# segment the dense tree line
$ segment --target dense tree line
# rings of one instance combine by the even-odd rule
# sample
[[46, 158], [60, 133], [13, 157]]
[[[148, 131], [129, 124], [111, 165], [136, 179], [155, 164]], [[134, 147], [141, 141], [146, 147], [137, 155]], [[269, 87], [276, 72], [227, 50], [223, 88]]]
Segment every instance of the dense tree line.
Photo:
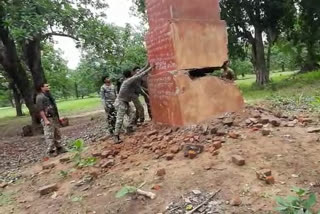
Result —
[[[240, 74], [249, 72], [256, 74], [256, 81], [258, 85], [266, 85], [270, 80], [270, 70], [283, 70], [283, 68], [294, 69], [298, 69], [304, 72], [319, 69], [319, 61], [320, 54], [319, 50], [320, 30], [320, 3], [316, 0], [270, 0], [266, 1], [258, 0], [221, 0], [220, 3], [222, 20], [226, 20], [228, 28], [229, 44], [229, 55], [232, 61], [232, 67]], [[134, 11], [144, 17], [146, 16], [145, 0], [132, 0], [135, 6]]]
[[[23, 0], [3, 0], [0, 5], [0, 93], [1, 105], [11, 104], [16, 106], [18, 115], [22, 115], [21, 106], [23, 100], [32, 118], [33, 123], [37, 123], [37, 113], [34, 102], [35, 88], [45, 81], [51, 84], [53, 93], [59, 98], [67, 98], [71, 96], [82, 97], [96, 92], [101, 76], [106, 73], [115, 73], [124, 67], [142, 63], [145, 59], [145, 50], [143, 44], [143, 36], [132, 29], [129, 25], [123, 28], [105, 23], [107, 5], [106, 1], [100, 0], [89, 1], [75, 0], [39, 0], [35, 1]], [[53, 36], [69, 37], [77, 41], [77, 47], [82, 49], [83, 56], [80, 65], [75, 71], [71, 71], [61, 57], [61, 53], [53, 48]]]

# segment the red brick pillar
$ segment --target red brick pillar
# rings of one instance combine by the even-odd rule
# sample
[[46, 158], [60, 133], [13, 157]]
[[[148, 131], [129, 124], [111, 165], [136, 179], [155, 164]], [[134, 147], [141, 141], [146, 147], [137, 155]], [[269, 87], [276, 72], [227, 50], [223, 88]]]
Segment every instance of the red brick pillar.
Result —
[[[203, 78], [192, 80], [187, 74], [189, 69], [195, 69], [221, 67], [228, 58], [226, 25], [224, 21], [220, 20], [219, 0], [146, 0], [148, 19], [150, 28], [146, 37], [149, 62], [156, 65], [149, 78], [149, 87], [153, 121], [171, 125], [183, 125], [197, 123], [211, 116], [228, 111], [233, 111], [237, 110], [243, 106], [243, 100], [241, 95], [236, 87], [217, 78]], [[223, 100], [230, 98], [229, 103]]]

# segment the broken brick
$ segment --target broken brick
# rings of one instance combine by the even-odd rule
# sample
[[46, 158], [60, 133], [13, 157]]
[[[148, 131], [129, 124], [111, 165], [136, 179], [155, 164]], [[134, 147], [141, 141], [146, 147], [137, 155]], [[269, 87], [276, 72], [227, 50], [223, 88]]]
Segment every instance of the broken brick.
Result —
[[253, 112], [252, 116], [255, 118], [260, 118], [261, 116], [260, 112], [256, 111], [254, 112]]
[[238, 139], [240, 135], [240, 134], [233, 132], [231, 132], [228, 134], [230, 138], [234, 139]]
[[268, 176], [268, 178], [267, 176], [265, 180], [267, 184], [274, 184], [275, 182], [275, 180], [273, 176]]
[[9, 183], [3, 182], [0, 183], [0, 188], [5, 188], [8, 184]]
[[259, 123], [257, 124], [255, 124], [254, 127], [257, 128], [262, 128], [263, 126], [263, 124]]
[[120, 157], [121, 160], [124, 160], [128, 158], [130, 156], [127, 154], [122, 154]]
[[100, 156], [103, 158], [107, 158], [110, 154], [111, 156], [112, 151], [110, 150], [106, 150], [102, 152]]
[[212, 152], [212, 156], [216, 156], [219, 155], [220, 152], [217, 150], [216, 150]]
[[168, 135], [172, 133], [172, 129], [170, 128], [168, 128], [164, 133], [164, 135]]
[[55, 167], [56, 166], [55, 163], [49, 163], [42, 166], [43, 171], [44, 170], [51, 169]]
[[223, 124], [229, 126], [229, 127], [233, 125], [233, 121], [234, 122], [232, 118], [227, 118], [223, 120]]
[[101, 156], [101, 152], [93, 152], [92, 155], [94, 157], [100, 157]]
[[150, 131], [147, 133], [148, 138], [149, 137], [150, 137], [154, 135], [158, 134], [158, 131], [154, 130]]
[[309, 133], [316, 133], [320, 132], [320, 127], [316, 128], [308, 128], [307, 131]]
[[70, 157], [63, 157], [59, 159], [59, 162], [62, 163], [66, 163], [70, 162]]
[[165, 175], [166, 173], [165, 169], [162, 168], [162, 169], [157, 170], [156, 175], [160, 177]]
[[148, 149], [152, 146], [149, 144], [145, 144], [144, 143], [143, 148]]
[[218, 127], [211, 127], [210, 130], [210, 134], [212, 134], [212, 135], [216, 134], [218, 129], [216, 128]]
[[219, 129], [218, 129], [216, 134], [219, 136], [223, 136], [227, 134], [227, 130], [223, 128]]
[[89, 175], [93, 178], [95, 179], [98, 178], [98, 177], [100, 173], [98, 170], [93, 170], [91, 171], [90, 171]]
[[222, 146], [222, 145], [221, 141], [217, 141], [212, 144], [215, 150], [217, 150], [221, 148]]
[[45, 195], [58, 190], [58, 187], [56, 183], [42, 187], [38, 190], [41, 196]]
[[267, 136], [270, 135], [271, 131], [272, 130], [266, 129], [262, 129], [261, 132], [263, 136]]
[[259, 180], [265, 180], [266, 178], [267, 177], [272, 175], [272, 173], [270, 169], [263, 169], [258, 171], [257, 170], [256, 175]]
[[299, 122], [304, 123], [311, 123], [313, 120], [310, 118], [299, 118]]
[[297, 121], [291, 121], [287, 123], [287, 127], [295, 127], [297, 123]]
[[248, 125], [252, 124], [252, 121], [249, 119], [248, 119], [244, 122]]
[[238, 155], [233, 155], [232, 158], [232, 162], [237, 165], [240, 166], [246, 165], [245, 164], [245, 159], [242, 157]]
[[258, 122], [259, 121], [255, 118], [249, 118], [252, 123], [257, 124]]
[[112, 159], [108, 160], [105, 160], [101, 161], [100, 166], [103, 168], [107, 168], [112, 167], [115, 163], [116, 162]]
[[242, 202], [239, 196], [234, 196], [236, 197], [233, 197], [230, 204], [233, 206], [239, 206], [243, 203]]
[[277, 118], [272, 118], [274, 119], [271, 119], [270, 123], [275, 127], [279, 127], [281, 124], [281, 120]]
[[158, 191], [159, 190], [161, 189], [161, 185], [157, 184], [156, 184], [154, 185], [153, 185], [151, 189], [154, 190]]
[[173, 146], [172, 148], [171, 146], [170, 152], [174, 154], [176, 154], [180, 151], [180, 147], [178, 146]]
[[173, 154], [168, 154], [164, 156], [165, 159], [169, 161], [172, 160], [173, 160], [174, 156]]
[[264, 124], [268, 124], [270, 120], [270, 118], [269, 117], [263, 116], [262, 118], [261, 116], [260, 123]]

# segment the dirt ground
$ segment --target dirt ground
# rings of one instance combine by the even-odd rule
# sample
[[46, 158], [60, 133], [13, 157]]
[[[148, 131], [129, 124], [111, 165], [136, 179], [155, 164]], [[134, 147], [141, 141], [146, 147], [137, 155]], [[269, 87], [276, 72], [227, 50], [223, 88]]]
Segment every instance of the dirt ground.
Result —
[[[18, 162], [19, 167], [12, 167], [9, 162], [6, 169], [1, 171], [4, 174], [12, 168], [16, 168], [16, 179], [12, 181], [6, 180], [9, 184], [4, 188], [0, 189], [0, 213], [43, 214], [59, 213], [78, 214], [100, 213], [111, 214], [115, 213], [126, 214], [142, 214], [175, 213], [166, 209], [172, 201], [181, 200], [185, 194], [194, 190], [199, 190], [204, 193], [210, 193], [222, 189], [214, 199], [223, 201], [221, 213], [275, 213], [275, 196], [285, 196], [291, 194], [290, 189], [294, 186], [312, 189], [319, 196], [320, 190], [317, 186], [319, 182], [320, 142], [318, 133], [308, 133], [309, 127], [317, 127], [318, 121], [306, 115], [298, 115], [294, 117], [279, 115], [261, 109], [247, 108], [243, 113], [226, 115], [217, 119], [213, 119], [200, 125], [181, 128], [171, 128], [155, 125], [150, 122], [138, 128], [132, 135], [125, 135], [123, 144], [114, 145], [110, 139], [106, 137], [103, 127], [103, 116], [99, 113], [95, 115], [71, 119], [71, 126], [62, 129], [64, 135], [69, 139], [84, 138], [87, 142], [87, 149], [82, 155], [86, 157], [94, 155], [99, 156], [96, 164], [90, 167], [78, 168], [74, 166], [74, 162], [62, 163], [60, 159], [73, 155], [69, 153], [53, 158], [45, 159], [40, 155], [45, 151], [38, 146], [43, 144], [40, 137], [24, 138], [24, 146], [10, 148], [10, 142], [15, 141], [11, 138], [1, 139], [0, 148], [11, 152], [11, 156], [21, 156], [38, 151], [32, 162]], [[124, 184], [137, 187], [142, 184], [141, 189], [155, 193], [157, 197], [153, 200], [142, 197], [126, 196], [120, 199], [114, 197]], [[188, 144], [204, 146], [204, 151], [192, 159], [184, 156], [184, 151], [179, 151]], [[256, 178], [256, 171], [262, 169], [271, 169], [275, 184], [269, 184]], [[53, 183], [57, 184], [58, 189], [40, 197], [39, 188]], [[231, 161], [233, 155], [241, 155], [245, 160], [245, 165], [239, 166]], [[278, 124], [272, 125], [271, 121], [263, 126], [260, 122], [264, 115], [277, 119]], [[230, 202], [235, 198], [240, 198], [241, 204], [234, 207]], [[222, 142], [222, 148], [214, 150], [212, 145], [217, 142]], [[161, 176], [156, 175], [159, 169], [165, 169], [165, 175]], [[42, 169], [50, 163], [54, 163], [54, 167], [50, 169]], [[270, 135], [262, 136], [262, 130], [268, 130]], [[109, 161], [113, 163], [107, 166], [102, 164]], [[231, 118], [232, 124], [224, 121]]]

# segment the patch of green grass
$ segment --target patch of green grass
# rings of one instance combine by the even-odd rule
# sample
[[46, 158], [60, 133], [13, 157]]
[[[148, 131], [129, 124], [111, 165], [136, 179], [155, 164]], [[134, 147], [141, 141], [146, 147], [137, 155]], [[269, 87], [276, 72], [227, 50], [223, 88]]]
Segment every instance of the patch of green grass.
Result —
[[237, 84], [242, 92], [244, 97], [247, 102], [254, 102], [280, 96], [281, 97], [299, 97], [303, 96], [314, 97], [320, 96], [320, 71], [303, 74], [297, 74], [294, 72], [276, 73], [271, 75], [271, 82], [264, 87], [260, 87], [255, 84], [255, 77], [237, 81]]
[[[73, 115], [98, 109], [101, 105], [100, 99], [96, 97], [96, 98], [77, 99], [58, 102], [57, 103], [58, 108], [61, 115]], [[4, 120], [8, 120], [12, 119], [16, 117], [16, 113], [15, 108], [8, 107], [6, 108], [0, 108], [0, 119], [2, 123], [3, 121]], [[26, 116], [22, 117], [21, 118], [21, 119], [25, 118], [29, 118], [29, 114], [28, 110], [24, 105], [23, 107], [23, 111]]]
[[2, 206], [11, 205], [13, 202], [13, 193], [7, 192], [0, 192], [0, 206]]
[[71, 100], [59, 102], [57, 103], [59, 111], [60, 114], [65, 115], [72, 115], [95, 110], [101, 108], [101, 103], [100, 98], [94, 97], [96, 98], [89, 98], [83, 99]]

